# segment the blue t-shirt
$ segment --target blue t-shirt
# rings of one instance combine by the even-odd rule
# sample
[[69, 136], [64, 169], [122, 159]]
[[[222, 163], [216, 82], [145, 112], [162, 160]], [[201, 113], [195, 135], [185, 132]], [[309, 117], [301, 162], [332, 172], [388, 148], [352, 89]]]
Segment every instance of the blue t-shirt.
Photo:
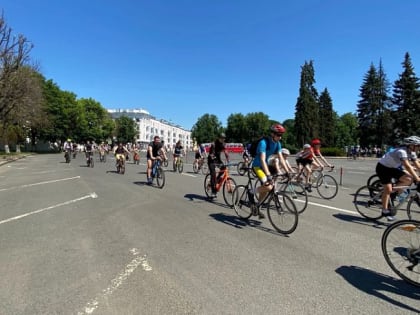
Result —
[[262, 139], [258, 144], [256, 151], [256, 155], [253, 161], [252, 167], [261, 167], [260, 153], [264, 152], [266, 153], [266, 162], [271, 155], [276, 154], [280, 154], [281, 152], [281, 143], [279, 142], [275, 142], [270, 136], [268, 140], [270, 142], [268, 146], [270, 150], [267, 150], [267, 146], [266, 139]]

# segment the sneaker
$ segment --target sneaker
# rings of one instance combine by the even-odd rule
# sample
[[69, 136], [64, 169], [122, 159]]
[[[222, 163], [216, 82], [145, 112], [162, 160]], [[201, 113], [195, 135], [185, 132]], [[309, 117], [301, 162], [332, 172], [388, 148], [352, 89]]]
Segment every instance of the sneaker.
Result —
[[311, 186], [309, 185], [310, 186], [306, 186], [306, 189], [308, 192], [312, 192]]
[[213, 198], [217, 198], [217, 194], [213, 192], [213, 193], [210, 194], [210, 197]]
[[152, 185], [152, 178], [148, 178], [147, 181], [147, 185]]
[[396, 218], [393, 216], [387, 216], [387, 220], [391, 222], [391, 221], [395, 221]]
[[260, 219], [261, 219], [265, 218], [265, 216], [260, 210], [258, 214], [259, 218]]
[[382, 215], [385, 216], [391, 216], [391, 211], [388, 209], [382, 209]]

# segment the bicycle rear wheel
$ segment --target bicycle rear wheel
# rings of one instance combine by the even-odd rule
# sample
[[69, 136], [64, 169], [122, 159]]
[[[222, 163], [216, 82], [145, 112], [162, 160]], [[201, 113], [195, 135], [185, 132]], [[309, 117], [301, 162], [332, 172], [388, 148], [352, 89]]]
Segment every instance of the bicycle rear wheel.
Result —
[[231, 207], [233, 206], [232, 197], [233, 192], [236, 186], [236, 184], [235, 180], [230, 177], [229, 176], [223, 184], [223, 196], [226, 204]]
[[420, 286], [420, 221], [416, 220], [402, 220], [394, 223], [387, 227], [382, 236], [381, 243], [382, 251], [386, 261], [393, 271], [404, 280], [413, 285]]
[[244, 185], [240, 185], [236, 186], [232, 194], [232, 201], [233, 207], [236, 213], [241, 219], [245, 219], [245, 220], [249, 219], [252, 215], [252, 211], [250, 202], [248, 194], [248, 187]]
[[338, 191], [338, 186], [337, 182], [333, 176], [329, 175], [324, 175], [319, 177], [317, 181], [316, 188], [320, 196], [325, 199], [331, 199], [335, 197], [337, 195]]
[[381, 190], [378, 189], [372, 186], [361, 186], [356, 192], [354, 196], [354, 204], [359, 214], [366, 218], [370, 220], [376, 220], [382, 217], [382, 207], [381, 194]]
[[379, 178], [377, 174], [374, 174], [370, 176], [367, 181], [367, 186], [371, 186], [373, 182], [375, 182], [379, 180]]
[[308, 203], [308, 197], [307, 192], [302, 184], [297, 182], [288, 182], [290, 183], [285, 183], [280, 187], [280, 191], [281, 191], [286, 195], [287, 195], [293, 200], [297, 210], [299, 214], [303, 213], [307, 207]]
[[410, 198], [410, 199], [407, 205], [407, 212], [409, 219], [416, 220], [420, 220], [420, 198], [418, 194], [415, 196]]
[[276, 192], [272, 194], [266, 206], [268, 217], [271, 224], [275, 229], [278, 232], [282, 234], [289, 234], [293, 233], [296, 229], [298, 224], [298, 219], [299, 215], [297, 211], [296, 207], [292, 199], [287, 195], [280, 192]]
[[245, 167], [245, 163], [242, 161], [238, 163], [237, 167], [237, 171], [239, 175], [244, 176], [246, 172], [246, 169], [243, 167]]

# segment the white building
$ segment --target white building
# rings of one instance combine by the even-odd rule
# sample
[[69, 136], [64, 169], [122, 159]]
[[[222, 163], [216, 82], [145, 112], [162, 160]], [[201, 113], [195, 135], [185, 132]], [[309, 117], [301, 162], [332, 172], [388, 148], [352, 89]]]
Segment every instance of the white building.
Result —
[[147, 111], [143, 109], [107, 109], [113, 119], [118, 118], [122, 116], [126, 116], [133, 119], [136, 123], [137, 134], [136, 138], [136, 142], [144, 148], [152, 141], [154, 136], [157, 135], [163, 140], [166, 147], [172, 150], [178, 140], [181, 140], [184, 147], [189, 149], [193, 147], [193, 142], [191, 138], [191, 131], [185, 129], [180, 126], [162, 119], [158, 119], [153, 116]]

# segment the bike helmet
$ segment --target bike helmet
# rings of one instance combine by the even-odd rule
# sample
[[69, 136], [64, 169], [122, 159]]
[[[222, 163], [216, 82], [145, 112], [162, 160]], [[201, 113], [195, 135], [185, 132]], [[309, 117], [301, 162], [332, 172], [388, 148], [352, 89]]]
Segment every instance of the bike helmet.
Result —
[[403, 143], [406, 145], [420, 145], [420, 137], [416, 136], [409, 136], [411, 137], [404, 138]]
[[286, 155], [290, 155], [290, 151], [288, 149], [284, 148], [281, 150], [282, 155], [283, 154]]
[[311, 143], [313, 146], [316, 145], [320, 145], [321, 143], [320, 139], [314, 138], [316, 139], [313, 139]]
[[286, 129], [280, 124], [275, 124], [270, 127], [270, 130], [275, 133], [281, 133], [281, 134], [286, 132]]
[[310, 144], [304, 144], [303, 149], [307, 149], [312, 147], [311, 146]]

